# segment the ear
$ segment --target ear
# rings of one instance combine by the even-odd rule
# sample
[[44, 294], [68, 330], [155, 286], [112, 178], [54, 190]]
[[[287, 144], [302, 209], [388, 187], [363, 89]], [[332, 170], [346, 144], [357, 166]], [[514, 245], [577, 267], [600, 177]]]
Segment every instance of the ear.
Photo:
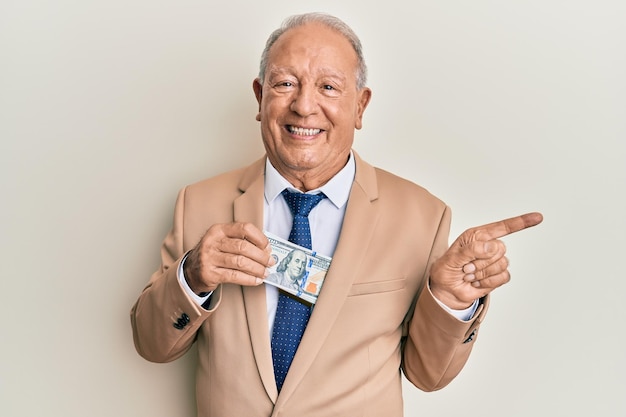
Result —
[[365, 87], [357, 92], [358, 97], [357, 98], [357, 110], [355, 126], [356, 129], [362, 129], [362, 119], [364, 112], [370, 101], [372, 93], [371, 89]]
[[253, 82], [253, 90], [256, 98], [259, 105], [259, 111], [256, 116], [256, 121], [261, 121], [261, 113], [260, 115], [262, 96], [262, 91], [263, 87], [261, 83], [259, 78], [256, 78]]

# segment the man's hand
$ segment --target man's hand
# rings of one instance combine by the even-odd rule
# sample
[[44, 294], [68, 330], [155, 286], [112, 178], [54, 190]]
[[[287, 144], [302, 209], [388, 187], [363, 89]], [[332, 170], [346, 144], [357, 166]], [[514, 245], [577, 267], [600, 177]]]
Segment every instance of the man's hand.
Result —
[[464, 309], [468, 307], [477, 299], [486, 295], [499, 286], [509, 282], [508, 260], [505, 256], [506, 248], [503, 242], [499, 238], [542, 223], [543, 217], [540, 213], [529, 213], [519, 216], [469, 229], [461, 234], [440, 259], [432, 265], [430, 277], [430, 287], [433, 294], [436, 298], [452, 309]]
[[258, 285], [262, 283], [268, 267], [274, 264], [275, 260], [271, 256], [271, 249], [268, 239], [257, 227], [249, 223], [230, 223], [212, 225], [197, 245], [189, 253], [185, 261], [184, 268], [185, 277], [190, 287], [196, 294], [212, 291], [221, 283], [231, 283], [250, 286]]

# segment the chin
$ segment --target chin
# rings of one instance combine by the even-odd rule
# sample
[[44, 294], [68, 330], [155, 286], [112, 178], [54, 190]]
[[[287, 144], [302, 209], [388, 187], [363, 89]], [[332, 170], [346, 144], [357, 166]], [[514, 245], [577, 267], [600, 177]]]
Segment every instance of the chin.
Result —
[[313, 156], [306, 154], [301, 154], [299, 155], [290, 155], [289, 157], [281, 159], [283, 161], [284, 165], [291, 169], [297, 170], [299, 171], [313, 169], [319, 166], [325, 159], [318, 156]]

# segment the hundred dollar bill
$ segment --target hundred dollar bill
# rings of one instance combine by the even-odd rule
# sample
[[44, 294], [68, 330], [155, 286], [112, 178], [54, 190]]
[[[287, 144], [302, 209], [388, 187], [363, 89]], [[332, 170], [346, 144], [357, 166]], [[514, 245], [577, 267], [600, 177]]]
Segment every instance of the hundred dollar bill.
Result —
[[268, 232], [264, 232], [269, 240], [272, 250], [272, 256], [276, 260], [276, 264], [270, 268], [270, 274], [263, 282], [282, 289], [311, 304], [315, 304], [321, 289], [332, 258], [318, 254], [313, 251], [280, 238]]

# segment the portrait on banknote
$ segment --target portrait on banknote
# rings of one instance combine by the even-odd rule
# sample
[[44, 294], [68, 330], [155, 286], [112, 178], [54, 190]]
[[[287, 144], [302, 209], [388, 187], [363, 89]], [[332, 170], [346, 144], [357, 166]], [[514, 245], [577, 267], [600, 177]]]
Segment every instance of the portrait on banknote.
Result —
[[284, 290], [309, 303], [315, 303], [322, 287], [326, 274], [330, 264], [331, 258], [318, 254], [313, 251], [284, 240], [277, 237], [266, 232], [268, 238], [272, 249], [272, 256], [276, 259], [277, 263], [270, 269], [270, 274], [265, 280], [266, 283], [277, 287]]

